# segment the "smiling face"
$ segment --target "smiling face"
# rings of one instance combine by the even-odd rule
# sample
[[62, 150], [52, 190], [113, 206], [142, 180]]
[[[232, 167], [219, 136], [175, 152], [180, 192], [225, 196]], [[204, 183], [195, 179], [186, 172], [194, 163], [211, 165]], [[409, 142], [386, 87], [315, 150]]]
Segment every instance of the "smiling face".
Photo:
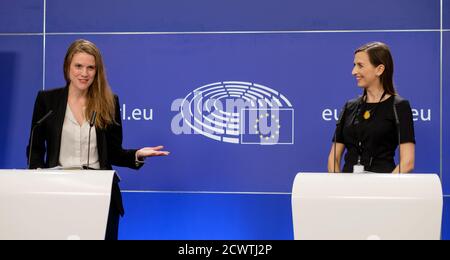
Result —
[[358, 86], [362, 88], [367, 88], [373, 85], [380, 83], [380, 76], [384, 70], [384, 66], [380, 65], [376, 67], [370, 62], [369, 56], [366, 51], [356, 52], [354, 59], [354, 66], [352, 71], [352, 75], [356, 78]]
[[70, 80], [70, 85], [75, 88], [83, 92], [88, 90], [88, 89], [92, 84], [95, 78], [96, 72], [96, 68], [95, 57], [91, 55], [86, 53], [81, 52], [73, 55], [72, 60], [69, 66], [68, 76]]

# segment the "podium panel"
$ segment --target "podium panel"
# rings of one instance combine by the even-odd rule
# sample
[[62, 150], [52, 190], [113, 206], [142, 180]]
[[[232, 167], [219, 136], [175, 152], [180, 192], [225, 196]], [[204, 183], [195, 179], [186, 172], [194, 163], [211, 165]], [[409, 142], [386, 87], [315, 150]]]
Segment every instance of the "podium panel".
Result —
[[115, 172], [111, 171], [57, 170], [0, 170], [0, 240], [33, 239], [55, 239], [62, 240], [71, 239], [75, 240], [82, 239], [104, 240], [111, 197], [111, 189]]
[[294, 181], [292, 196], [292, 208], [294, 228], [294, 236], [295, 240], [314, 239], [371, 239], [375, 240], [382, 239], [419, 239], [436, 240], [440, 239], [443, 204], [442, 188], [439, 177], [434, 174], [340, 174], [314, 173], [298, 173]]

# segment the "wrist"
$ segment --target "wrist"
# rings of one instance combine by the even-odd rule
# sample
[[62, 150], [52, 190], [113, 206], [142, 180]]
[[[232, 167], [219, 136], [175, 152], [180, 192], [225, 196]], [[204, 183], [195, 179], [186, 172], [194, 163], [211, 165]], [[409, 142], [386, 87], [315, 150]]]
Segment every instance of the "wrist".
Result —
[[139, 163], [144, 163], [144, 158], [139, 156], [138, 154], [138, 150], [135, 154], [135, 161]]

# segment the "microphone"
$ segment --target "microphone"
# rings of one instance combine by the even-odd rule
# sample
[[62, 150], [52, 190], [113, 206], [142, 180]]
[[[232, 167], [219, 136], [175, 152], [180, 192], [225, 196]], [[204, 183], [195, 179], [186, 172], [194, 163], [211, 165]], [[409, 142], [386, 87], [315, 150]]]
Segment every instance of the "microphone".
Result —
[[33, 144], [34, 132], [36, 128], [37, 127], [43, 123], [53, 112], [53, 110], [49, 110], [44, 116], [33, 125], [31, 132], [30, 143], [29, 147], [28, 160], [28, 168], [31, 169], [31, 164], [32, 150]]
[[401, 142], [400, 123], [399, 119], [395, 102], [395, 99], [393, 105], [393, 110], [394, 114], [396, 127], [397, 133], [398, 142], [399, 152], [399, 175], [401, 172], [401, 152], [400, 148]]
[[95, 123], [96, 115], [96, 111], [93, 111], [93, 112], [90, 119], [89, 123], [90, 127], [89, 128], [88, 145], [88, 150], [87, 167], [86, 165], [85, 169], [91, 169], [89, 168], [90, 152], [90, 144], [91, 130]]
[[335, 128], [333, 140], [334, 140], [334, 156], [333, 169], [333, 173], [336, 173], [336, 166], [337, 158], [336, 147], [337, 129], [341, 122], [343, 115], [345, 111], [346, 105], [345, 105], [343, 109], [341, 109], [338, 119], [336, 123], [336, 128]]

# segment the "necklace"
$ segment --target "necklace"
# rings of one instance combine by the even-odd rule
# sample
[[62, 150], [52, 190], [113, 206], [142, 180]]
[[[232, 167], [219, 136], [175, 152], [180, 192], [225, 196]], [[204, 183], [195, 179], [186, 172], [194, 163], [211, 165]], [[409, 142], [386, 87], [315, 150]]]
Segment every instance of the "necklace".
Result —
[[[381, 102], [386, 94], [386, 92], [384, 91], [379, 101], [376, 105], [376, 106], [369, 110], [366, 110], [363, 115], [363, 118], [366, 120], [370, 119], [370, 118], [372, 115], [373, 114], [372, 111], [374, 112], [376, 111], [373, 111]], [[364, 101], [366, 101], [367, 100], [367, 96], [366, 96]]]

